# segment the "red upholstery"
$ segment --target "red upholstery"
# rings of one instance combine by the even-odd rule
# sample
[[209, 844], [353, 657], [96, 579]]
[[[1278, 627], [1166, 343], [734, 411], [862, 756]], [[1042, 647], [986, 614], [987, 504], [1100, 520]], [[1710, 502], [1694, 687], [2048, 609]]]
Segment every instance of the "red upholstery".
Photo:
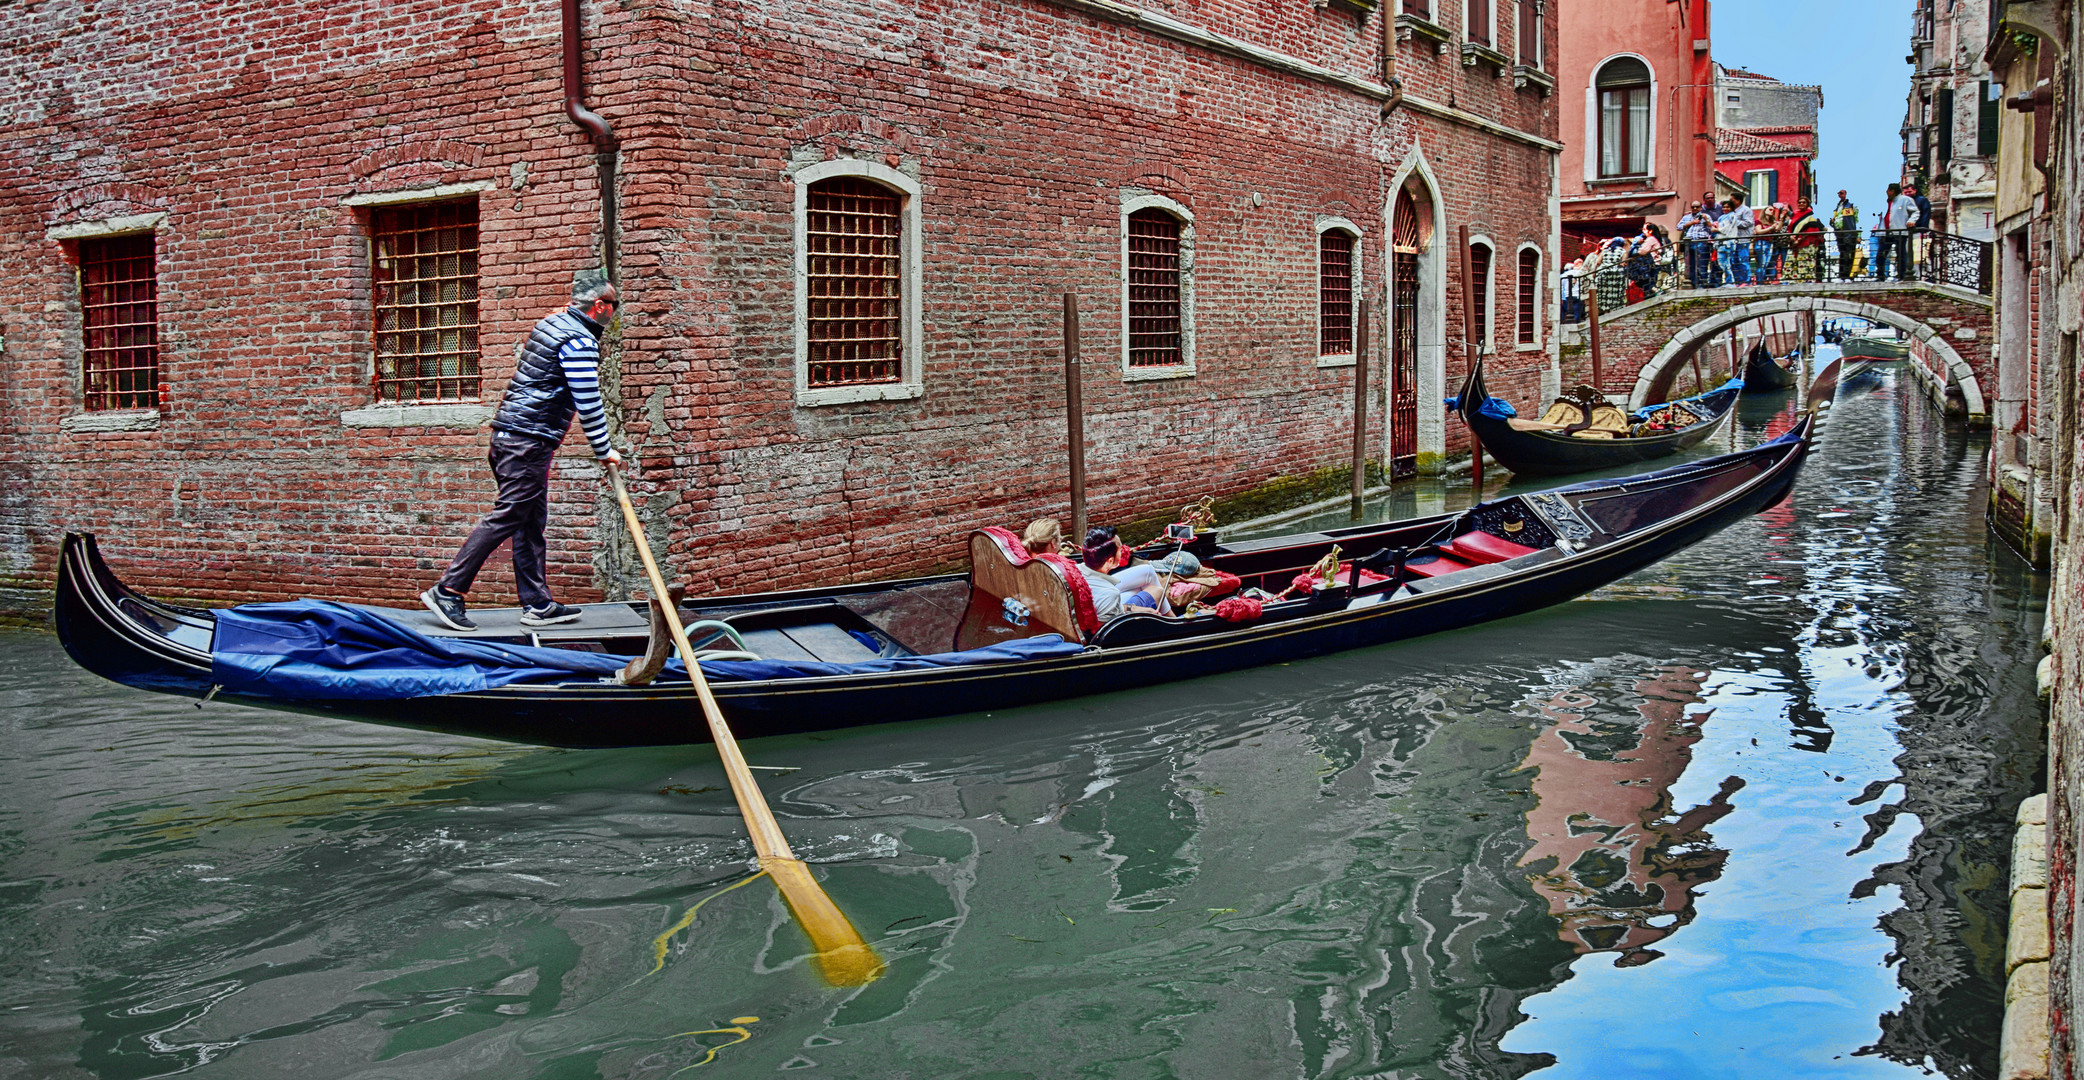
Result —
[[1425, 577], [1438, 576], [1469, 568], [1474, 564], [1445, 554], [1438, 557], [1411, 561], [1406, 564], [1406, 571], [1413, 575]]
[[1484, 564], [1500, 562], [1515, 557], [1532, 553], [1538, 549], [1518, 544], [1481, 531], [1473, 531], [1456, 537], [1451, 545], [1454, 554], [1469, 562]]

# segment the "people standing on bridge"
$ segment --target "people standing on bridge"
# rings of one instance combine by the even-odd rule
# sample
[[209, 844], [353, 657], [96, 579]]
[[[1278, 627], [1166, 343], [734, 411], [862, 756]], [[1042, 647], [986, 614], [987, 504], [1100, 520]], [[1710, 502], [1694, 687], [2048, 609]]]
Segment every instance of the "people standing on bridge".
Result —
[[1928, 199], [1920, 193], [1915, 185], [1905, 184], [1904, 195], [1912, 199], [1917, 209], [1916, 219], [1911, 223], [1912, 237], [1911, 244], [1914, 262], [1920, 277], [1927, 261], [1930, 243], [1929, 233], [1932, 215], [1931, 205]]
[[1594, 273], [1594, 280], [1599, 311], [1603, 314], [1615, 311], [1626, 305], [1627, 281], [1625, 273], [1625, 264], [1628, 252], [1627, 239], [1615, 236], [1603, 244]]
[[1750, 250], [1756, 227], [1756, 218], [1750, 207], [1743, 200], [1742, 194], [1725, 201], [1724, 214], [1718, 226], [1725, 239], [1723, 247], [1723, 259], [1728, 268], [1729, 279], [1733, 285], [1743, 286], [1751, 283]]
[[1842, 189], [1838, 193], [1838, 202], [1831, 215], [1830, 224], [1835, 234], [1839, 263], [1838, 277], [1842, 280], [1851, 280], [1854, 275], [1854, 264], [1860, 245], [1858, 222], [1859, 210], [1850, 200], [1846, 190]]
[[[1718, 228], [1723, 212], [1722, 206], [1712, 192], [1704, 192], [1700, 206], [1703, 214], [1709, 221], [1711, 228]], [[1719, 287], [1725, 283], [1726, 277], [1722, 264], [1717, 256], [1715, 246], [1711, 244], [1709, 256], [1709, 287]]]
[[546, 540], [549, 477], [555, 456], [576, 414], [597, 460], [616, 465], [623, 459], [610, 443], [599, 386], [597, 342], [619, 305], [617, 290], [602, 272], [590, 271], [575, 276], [569, 306], [540, 320], [522, 345], [518, 365], [494, 417], [488, 457], [498, 488], [494, 507], [471, 532], [442, 578], [421, 595], [422, 602], [447, 627], [461, 632], [477, 629], [467, 615], [464, 599], [484, 562], [502, 543], [511, 540], [515, 582], [523, 609], [518, 621], [525, 626], [546, 626], [578, 620], [581, 613], [552, 599], [548, 590]]
[[1714, 221], [1704, 212], [1702, 202], [1696, 201], [1690, 204], [1688, 213], [1680, 218], [1677, 224], [1685, 250], [1687, 280], [1690, 288], [1701, 289], [1710, 287]]
[[1886, 208], [1880, 216], [1880, 242], [1875, 261], [1875, 280], [1888, 280], [1893, 257], [1897, 281], [1909, 281], [1911, 271], [1909, 241], [1911, 228], [1917, 217], [1917, 205], [1905, 192], [1901, 184], [1892, 183], [1887, 186]]
[[1798, 197], [1796, 206], [1791, 214], [1788, 228], [1790, 248], [1792, 252], [1790, 276], [1794, 280], [1810, 282], [1822, 280], [1822, 248], [1825, 227], [1806, 197]]
[[1566, 264], [1560, 276], [1561, 316], [1563, 323], [1583, 323], [1586, 318], [1586, 307], [1582, 292], [1582, 260], [1574, 260]]
[[1664, 248], [1653, 224], [1646, 221], [1630, 245], [1627, 263], [1627, 276], [1642, 300], [1652, 299], [1656, 296], [1657, 263]]

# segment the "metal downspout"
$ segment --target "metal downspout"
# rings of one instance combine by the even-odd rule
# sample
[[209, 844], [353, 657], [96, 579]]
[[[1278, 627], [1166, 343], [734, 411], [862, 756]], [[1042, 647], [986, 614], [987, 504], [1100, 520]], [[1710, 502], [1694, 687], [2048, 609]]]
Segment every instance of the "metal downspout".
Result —
[[610, 281], [619, 284], [619, 234], [616, 189], [616, 176], [619, 144], [608, 122], [585, 105], [580, 60], [581, 34], [579, 0], [562, 0], [562, 44], [564, 103], [567, 114], [590, 135], [595, 146], [601, 209], [601, 266]]

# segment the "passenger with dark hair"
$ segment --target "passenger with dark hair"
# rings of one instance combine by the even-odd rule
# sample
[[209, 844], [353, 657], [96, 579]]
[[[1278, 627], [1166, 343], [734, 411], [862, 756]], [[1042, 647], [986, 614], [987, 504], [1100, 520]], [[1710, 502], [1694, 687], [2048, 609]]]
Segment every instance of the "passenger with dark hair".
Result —
[[1123, 610], [1122, 591], [1110, 572], [1127, 564], [1132, 557], [1128, 548], [1119, 541], [1115, 528], [1097, 527], [1089, 530], [1082, 545], [1080, 568], [1090, 589], [1095, 613], [1103, 622], [1121, 614]]

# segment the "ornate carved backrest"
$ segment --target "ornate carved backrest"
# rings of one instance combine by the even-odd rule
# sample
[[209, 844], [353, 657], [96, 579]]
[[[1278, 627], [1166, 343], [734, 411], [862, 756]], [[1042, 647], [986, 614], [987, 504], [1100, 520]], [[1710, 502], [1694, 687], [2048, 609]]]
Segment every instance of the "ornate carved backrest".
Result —
[[1071, 591], [1057, 567], [1026, 555], [1009, 533], [1002, 538], [980, 530], [970, 536], [971, 574], [971, 601], [953, 644], [958, 651], [998, 642], [1055, 633], [1072, 642], [1084, 642]]

